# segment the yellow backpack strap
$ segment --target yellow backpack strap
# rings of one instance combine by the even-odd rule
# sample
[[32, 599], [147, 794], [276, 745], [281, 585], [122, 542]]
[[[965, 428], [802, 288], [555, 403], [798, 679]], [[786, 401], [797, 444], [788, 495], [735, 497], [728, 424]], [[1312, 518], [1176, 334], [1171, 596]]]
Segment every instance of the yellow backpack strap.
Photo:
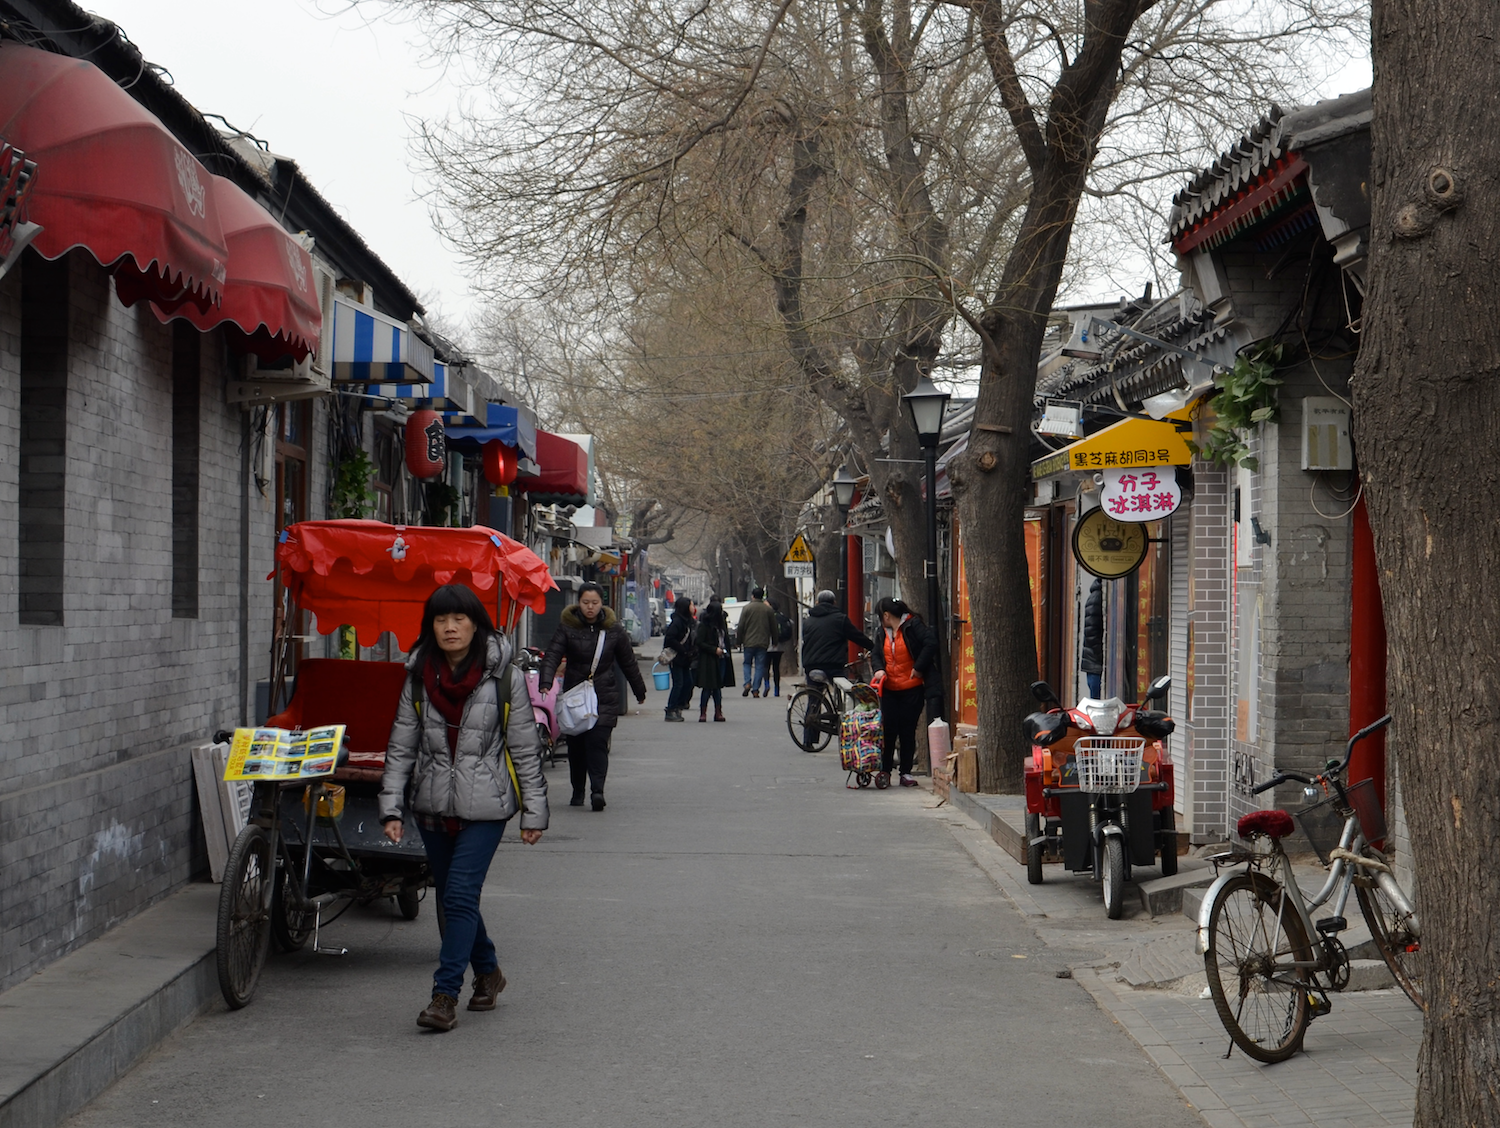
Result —
[[521, 792], [515, 767], [508, 746], [508, 724], [511, 707], [510, 702], [506, 700], [502, 709], [502, 752], [506, 766], [516, 797], [519, 812], [522, 805]]

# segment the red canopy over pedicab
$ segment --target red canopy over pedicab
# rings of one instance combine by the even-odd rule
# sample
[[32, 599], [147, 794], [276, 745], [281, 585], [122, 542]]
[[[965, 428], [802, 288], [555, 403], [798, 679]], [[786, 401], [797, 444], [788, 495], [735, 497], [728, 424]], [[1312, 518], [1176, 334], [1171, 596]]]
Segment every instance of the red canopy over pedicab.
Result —
[[[403, 651], [414, 645], [420, 632], [422, 607], [435, 589], [447, 583], [462, 583], [475, 591], [501, 631], [512, 631], [521, 608], [543, 611], [547, 592], [556, 588], [546, 564], [523, 544], [490, 529], [391, 525], [371, 520], [326, 520], [291, 524], [280, 535], [275, 554], [285, 597], [316, 617], [318, 632], [329, 635], [342, 626], [352, 627], [360, 645], [373, 646], [384, 632], [392, 632]], [[286, 709], [266, 722], [279, 728], [309, 728], [321, 724], [345, 723], [350, 765], [339, 773], [346, 778], [378, 778], [405, 674], [403, 663], [304, 658], [298, 665], [296, 686]], [[278, 644], [271, 691], [276, 694], [289, 668], [293, 632], [289, 607], [278, 611]]]

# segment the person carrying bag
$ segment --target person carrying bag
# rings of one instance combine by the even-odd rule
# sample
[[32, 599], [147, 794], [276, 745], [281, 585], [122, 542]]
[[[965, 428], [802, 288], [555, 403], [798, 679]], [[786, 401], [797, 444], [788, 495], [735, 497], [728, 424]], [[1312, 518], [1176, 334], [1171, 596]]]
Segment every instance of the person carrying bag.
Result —
[[[559, 697], [559, 720], [567, 742], [570, 774], [573, 790], [570, 806], [582, 806], [584, 783], [589, 783], [593, 811], [605, 809], [604, 789], [612, 734], [619, 715], [625, 711], [625, 697], [616, 672], [617, 663], [640, 704], [646, 701], [647, 691], [630, 640], [611, 609], [604, 605], [601, 587], [588, 582], [580, 587], [578, 603], [564, 609], [557, 629], [547, 647], [539, 674], [539, 691], [549, 692], [560, 664], [566, 659], [563, 693]], [[564, 721], [571, 711], [572, 721]]]

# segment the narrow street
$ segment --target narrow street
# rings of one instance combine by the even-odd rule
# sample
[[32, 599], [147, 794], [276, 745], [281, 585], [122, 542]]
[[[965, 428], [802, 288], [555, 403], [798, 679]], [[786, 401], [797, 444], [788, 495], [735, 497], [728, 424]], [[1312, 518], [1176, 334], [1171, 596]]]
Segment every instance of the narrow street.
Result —
[[728, 724], [663, 725], [658, 692], [617, 730], [606, 812], [567, 807], [566, 766], [552, 768], [553, 827], [538, 848], [502, 844], [483, 902], [510, 983], [495, 1013], [469, 1014], [446, 1036], [421, 1032], [413, 1022], [428, 993], [438, 942], [430, 902], [410, 925], [384, 904], [350, 911], [324, 934], [351, 951], [346, 958], [272, 955], [251, 1006], [234, 1014], [217, 1003], [70, 1122], [76, 1128], [164, 1125], [493, 1125], [855, 1125], [1090, 1124], [1190, 1127], [1202, 1124], [1132, 1041], [1074, 980], [1061, 979], [1031, 930], [956, 841], [929, 790], [847, 791], [834, 751], [807, 756], [787, 739], [782, 700], [727, 700]]

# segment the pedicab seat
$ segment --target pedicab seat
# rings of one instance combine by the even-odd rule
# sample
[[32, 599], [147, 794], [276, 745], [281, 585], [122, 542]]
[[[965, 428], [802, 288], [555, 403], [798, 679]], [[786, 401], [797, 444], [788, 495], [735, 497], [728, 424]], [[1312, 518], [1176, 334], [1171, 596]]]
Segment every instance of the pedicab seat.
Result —
[[305, 659], [300, 662], [292, 696], [284, 711], [268, 719], [267, 725], [284, 729], [309, 728], [327, 724], [345, 724], [345, 742], [349, 752], [348, 764], [335, 772], [334, 779], [359, 780], [378, 780], [383, 773], [385, 753], [407, 671], [403, 663], [328, 659]]

